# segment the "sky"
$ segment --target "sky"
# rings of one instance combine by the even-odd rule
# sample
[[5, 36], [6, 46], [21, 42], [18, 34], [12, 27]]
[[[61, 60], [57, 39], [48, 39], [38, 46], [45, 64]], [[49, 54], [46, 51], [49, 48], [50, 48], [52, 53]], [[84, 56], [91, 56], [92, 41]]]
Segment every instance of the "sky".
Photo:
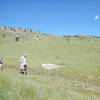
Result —
[[0, 26], [6, 26], [20, 28], [18, 27], [25, 28], [30, 28], [36, 31], [40, 31], [44, 33], [58, 35], [79, 35], [79, 34], [100, 36], [100, 0], [0, 0]]

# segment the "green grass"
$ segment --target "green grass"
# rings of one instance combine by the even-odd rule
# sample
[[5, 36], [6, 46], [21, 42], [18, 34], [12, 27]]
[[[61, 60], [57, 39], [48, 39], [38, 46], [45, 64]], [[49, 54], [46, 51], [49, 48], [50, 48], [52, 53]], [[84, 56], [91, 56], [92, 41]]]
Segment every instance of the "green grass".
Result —
[[[0, 100], [99, 100], [100, 98], [100, 60], [100, 49], [99, 44], [100, 46], [99, 38], [97, 41], [93, 41], [87, 42], [89, 41], [83, 41], [78, 39], [74, 39], [74, 38], [69, 41], [65, 39], [58, 39], [57, 37], [53, 37], [53, 40], [48, 39], [46, 40], [38, 40], [26, 39], [22, 39], [17, 42], [14, 41], [14, 37], [9, 35], [2, 37], [3, 32], [0, 36], [0, 56], [3, 56], [4, 60], [4, 67], [5, 67], [0, 73]], [[28, 73], [26, 76], [18, 74], [18, 69], [20, 65], [19, 61], [21, 56], [27, 52], [28, 54], [27, 58], [28, 66]], [[44, 64], [47, 63], [51, 63], [61, 65], [64, 67], [58, 69], [50, 70], [43, 69], [40, 64]], [[52, 37], [47, 37], [50, 38]]]
[[96, 94], [92, 92], [82, 91], [81, 91], [78, 89], [76, 89], [70, 85], [66, 84], [62, 84], [58, 82], [53, 82], [49, 80], [50, 81], [44, 80], [40, 81], [40, 77], [34, 76], [24, 76], [16, 74], [13, 77], [12, 75], [14, 74], [9, 73], [11, 74], [5, 73], [7, 74], [3, 73], [0, 73], [0, 100], [99, 100], [99, 96]]

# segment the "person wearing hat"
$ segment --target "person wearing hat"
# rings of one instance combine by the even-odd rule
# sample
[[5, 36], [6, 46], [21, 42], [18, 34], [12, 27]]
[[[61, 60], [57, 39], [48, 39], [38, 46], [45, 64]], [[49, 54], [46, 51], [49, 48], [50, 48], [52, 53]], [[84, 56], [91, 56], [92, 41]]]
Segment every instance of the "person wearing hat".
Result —
[[20, 66], [20, 73], [25, 74], [27, 74], [27, 61], [26, 56], [27, 58], [27, 53], [25, 53], [24, 56], [21, 56], [20, 61], [21, 65]]
[[0, 61], [0, 70], [2, 70], [3, 66], [3, 58], [1, 56]]

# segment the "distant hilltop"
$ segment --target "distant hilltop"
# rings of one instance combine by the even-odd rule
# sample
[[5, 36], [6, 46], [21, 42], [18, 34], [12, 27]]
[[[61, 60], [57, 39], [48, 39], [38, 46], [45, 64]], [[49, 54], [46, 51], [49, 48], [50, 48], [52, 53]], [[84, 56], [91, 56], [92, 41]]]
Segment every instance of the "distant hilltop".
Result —
[[37, 40], [51, 40], [60, 39], [64, 39], [68, 41], [75, 40], [81, 40], [90, 41], [94, 41], [98, 38], [100, 38], [100, 37], [93, 36], [87, 35], [80, 35], [82, 34], [78, 35], [72, 35], [74, 36], [67, 35], [63, 36], [49, 35], [45, 33], [43, 33], [39, 31], [33, 31], [32, 29], [22, 28], [14, 28], [5, 26], [1, 26], [0, 29], [0, 33], [4, 32], [2, 33], [5, 34], [6, 33], [11, 35], [15, 37], [24, 38], [31, 38]]
[[14, 28], [5, 26], [1, 26], [0, 28], [0, 32], [1, 34], [8, 35], [8, 34], [12, 36], [21, 38], [26, 39], [27, 38], [31, 38], [35, 40], [49, 40], [57, 38], [61, 38], [61, 36], [57, 36], [51, 35], [38, 31], [33, 31], [32, 29], [22, 28]]

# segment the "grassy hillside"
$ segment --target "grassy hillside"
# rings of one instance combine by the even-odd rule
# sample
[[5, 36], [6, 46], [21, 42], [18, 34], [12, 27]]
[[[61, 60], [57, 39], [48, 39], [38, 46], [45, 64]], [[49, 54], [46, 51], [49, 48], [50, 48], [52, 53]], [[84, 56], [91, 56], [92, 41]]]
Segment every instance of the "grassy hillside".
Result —
[[[0, 72], [0, 100], [100, 100], [100, 52], [100, 39], [98, 38], [93, 38], [92, 41], [89, 37], [90, 41], [87, 40], [87, 38], [83, 39], [81, 39], [78, 37], [61, 37], [51, 36], [47, 35], [45, 38], [41, 38], [45, 35], [44, 34], [31, 32], [33, 33], [28, 32], [24, 33], [19, 32], [20, 40], [16, 42], [15, 39], [16, 35], [12, 35], [12, 32], [1, 30], [0, 33], [0, 54], [4, 59], [4, 66], [5, 68], [1, 71]], [[27, 60], [28, 64], [28, 74], [24, 76], [18, 73], [18, 69], [20, 65], [19, 61], [21, 56], [27, 52], [28, 54]], [[42, 68], [40, 64], [47, 64], [45, 63], [50, 63], [60, 65], [64, 66], [63, 67], [58, 69], [47, 70]], [[40, 36], [41, 39], [34, 39], [33, 36]], [[28, 34], [25, 38], [21, 38], [22, 34]], [[5, 36], [2, 35], [5, 34]]]

